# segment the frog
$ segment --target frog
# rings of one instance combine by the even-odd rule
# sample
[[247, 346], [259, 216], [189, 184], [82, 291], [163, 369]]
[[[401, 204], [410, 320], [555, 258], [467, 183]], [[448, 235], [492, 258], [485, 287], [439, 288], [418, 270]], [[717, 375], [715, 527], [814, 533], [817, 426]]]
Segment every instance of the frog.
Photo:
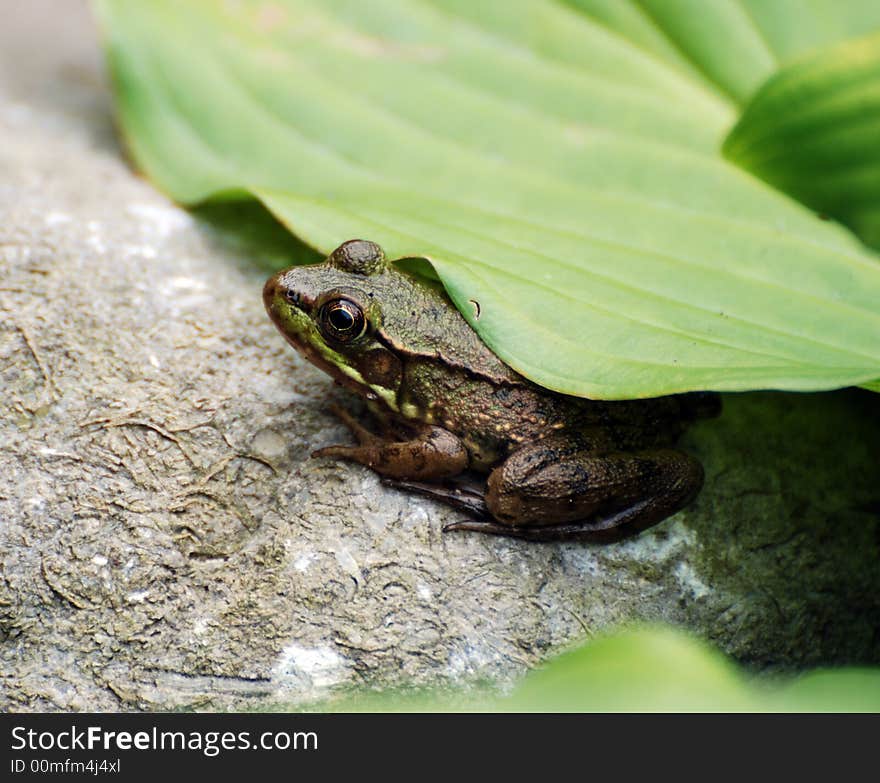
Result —
[[438, 282], [418, 276], [386, 256], [380, 244], [354, 238], [341, 244], [320, 263], [290, 267], [271, 276], [264, 285], [263, 300], [271, 321], [299, 354], [364, 400], [375, 426], [369, 427], [339, 405], [331, 408], [351, 432], [356, 443], [327, 445], [311, 456], [352, 461], [372, 469], [391, 485], [424, 495], [466, 512], [443, 531], [473, 531], [534, 541], [580, 541], [608, 543], [639, 533], [679, 511], [696, 497], [705, 481], [701, 461], [674, 445], [690, 422], [719, 414], [720, 402], [717, 393], [696, 392], [633, 400], [600, 400], [570, 395], [540, 386], [504, 363], [480, 338]]

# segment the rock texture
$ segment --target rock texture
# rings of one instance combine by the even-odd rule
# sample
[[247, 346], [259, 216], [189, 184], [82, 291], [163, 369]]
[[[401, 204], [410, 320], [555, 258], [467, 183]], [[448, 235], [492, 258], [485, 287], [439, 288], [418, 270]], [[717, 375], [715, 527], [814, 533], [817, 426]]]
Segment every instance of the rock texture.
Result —
[[853, 390], [825, 395], [728, 395], [723, 418], [695, 426], [683, 443], [707, 466], [707, 486], [693, 507], [637, 539], [613, 546], [541, 545], [440, 531], [455, 512], [385, 488], [366, 469], [307, 458], [312, 448], [347, 436], [324, 410], [328, 397], [347, 402], [322, 374], [301, 362], [277, 335], [262, 310], [260, 290], [268, 268], [304, 251], [256, 209], [229, 207], [194, 216], [174, 206], [131, 171], [115, 139], [97, 43], [84, 5], [42, 1], [7, 8], [0, 38], [0, 710], [252, 709], [312, 701], [347, 685], [446, 684], [488, 679], [503, 683], [555, 652], [615, 623], [635, 619], [666, 621], [690, 628], [760, 669], [880, 661], [880, 396]]

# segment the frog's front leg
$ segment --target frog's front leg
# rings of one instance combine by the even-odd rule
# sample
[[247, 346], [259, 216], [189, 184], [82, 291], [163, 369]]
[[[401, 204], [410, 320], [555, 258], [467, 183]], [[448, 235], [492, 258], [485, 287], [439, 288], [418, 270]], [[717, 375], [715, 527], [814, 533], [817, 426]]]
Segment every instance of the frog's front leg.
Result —
[[435, 480], [457, 475], [467, 468], [469, 460], [467, 450], [458, 438], [447, 430], [434, 426], [424, 425], [417, 429], [413, 438], [408, 440], [392, 441], [373, 434], [342, 409], [335, 407], [331, 410], [347, 425], [359, 442], [358, 446], [334, 445], [319, 449], [313, 453], [313, 457], [332, 457], [355, 461], [372, 469], [381, 475], [394, 479], [423, 480]]
[[703, 481], [702, 465], [690, 455], [673, 449], [656, 449], [637, 452], [617, 452], [598, 454], [593, 450], [578, 447], [577, 439], [561, 435], [519, 448], [489, 476], [486, 505], [495, 520], [455, 523], [449, 529], [478, 531], [539, 541], [562, 540], [611, 541], [636, 533], [661, 521], [684, 506], [698, 493]]

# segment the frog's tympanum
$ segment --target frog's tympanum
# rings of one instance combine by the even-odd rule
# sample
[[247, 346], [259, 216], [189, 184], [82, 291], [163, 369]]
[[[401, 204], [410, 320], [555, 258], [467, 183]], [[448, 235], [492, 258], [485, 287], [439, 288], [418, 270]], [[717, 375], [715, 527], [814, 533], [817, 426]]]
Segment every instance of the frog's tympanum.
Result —
[[397, 484], [466, 510], [472, 518], [446, 527], [537, 540], [613, 541], [658, 523], [691, 501], [703, 483], [703, 469], [696, 459], [672, 447], [689, 420], [718, 413], [719, 400], [712, 394], [691, 394], [636, 401], [597, 401], [563, 395], [535, 385], [504, 364], [487, 348], [439, 287], [429, 286], [389, 264], [378, 244], [354, 239], [341, 245], [321, 264], [291, 268], [272, 277], [265, 285], [264, 301], [271, 318], [285, 337], [303, 356], [362, 397], [377, 419], [380, 435], [372, 433], [342, 410], [335, 411], [352, 431], [360, 445], [332, 445], [315, 452], [315, 456], [355, 460]]

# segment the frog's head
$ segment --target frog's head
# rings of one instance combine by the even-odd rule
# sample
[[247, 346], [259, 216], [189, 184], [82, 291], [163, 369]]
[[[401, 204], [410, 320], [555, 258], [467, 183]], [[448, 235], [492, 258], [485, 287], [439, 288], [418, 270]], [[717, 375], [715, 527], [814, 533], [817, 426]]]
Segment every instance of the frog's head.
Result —
[[334, 250], [324, 262], [315, 265], [295, 267], [279, 272], [268, 280], [263, 291], [264, 302], [271, 319], [285, 337], [303, 356], [329, 374], [337, 381], [369, 399], [381, 399], [396, 410], [396, 396], [401, 380], [401, 363], [396, 353], [383, 343], [380, 333], [383, 303], [394, 297], [394, 289], [400, 285], [403, 275], [391, 268], [381, 247], [367, 240], [349, 240]]

